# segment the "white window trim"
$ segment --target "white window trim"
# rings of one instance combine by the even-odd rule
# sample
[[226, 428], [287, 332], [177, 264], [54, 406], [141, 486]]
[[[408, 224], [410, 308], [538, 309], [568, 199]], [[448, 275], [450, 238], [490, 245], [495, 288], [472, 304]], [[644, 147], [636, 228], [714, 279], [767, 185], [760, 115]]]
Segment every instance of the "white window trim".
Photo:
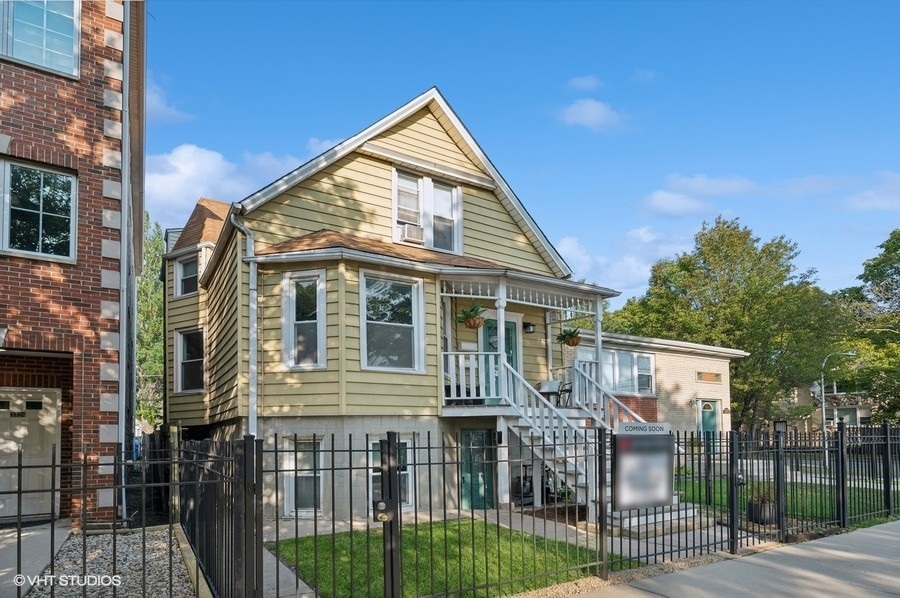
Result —
[[[285, 272], [282, 279], [282, 362], [285, 369], [301, 371], [326, 368], [327, 362], [326, 291], [326, 271], [322, 269], [301, 271]], [[303, 280], [316, 280], [316, 298], [317, 320], [316, 324], [317, 344], [317, 355], [315, 364], [298, 364], [294, 363], [295, 329], [293, 317], [296, 297], [295, 282]]]
[[[0, 211], [0, 253], [27, 257], [33, 259], [72, 264], [77, 263], [78, 199], [78, 177], [73, 174], [56, 169], [19, 162], [0, 159], [0, 198], [2, 198], [2, 211]], [[11, 201], [10, 182], [12, 165], [69, 177], [72, 181], [72, 192], [70, 202], [70, 231], [69, 256], [63, 256], [27, 251], [9, 247], [10, 239]]]
[[[605, 389], [614, 394], [625, 394], [635, 396], [652, 397], [656, 397], [657, 375], [655, 364], [655, 354], [645, 352], [611, 349], [602, 349], [603, 356], [609, 355], [613, 357], [611, 366], [613, 379], [609, 388], [605, 388], [605, 384], [603, 376], [603, 372], [604, 362], [600, 363], [601, 379], [601, 384], [603, 384]], [[630, 391], [618, 390], [618, 354], [628, 354], [632, 356], [632, 374], [634, 382], [634, 389]], [[649, 392], [643, 392], [639, 390], [639, 377], [638, 358], [640, 356], [648, 357], [650, 361], [651, 388]], [[579, 354], [583, 351], [591, 351], [591, 357], [586, 361], [593, 361], [593, 348], [578, 349]]]
[[[360, 270], [359, 289], [360, 364], [360, 369], [370, 371], [425, 374], [425, 352], [424, 279], [368, 270]], [[382, 279], [412, 285], [413, 332], [413, 353], [414, 363], [412, 368], [393, 368], [368, 365], [366, 313], [366, 278]]]
[[[414, 438], [405, 438], [402, 436], [398, 438], [398, 443], [406, 445], [407, 460], [406, 470], [405, 474], [401, 471], [401, 476], [406, 475], [407, 479], [407, 483], [408, 493], [406, 502], [400, 504], [402, 511], [412, 511], [416, 503], [416, 469], [414, 445]], [[369, 495], [375, 501], [373, 480], [377, 469], [380, 465], [376, 466], [373, 457], [376, 447], [380, 448], [378, 440], [370, 441], [369, 448], [369, 459], [370, 463], [368, 479], [368, 487]], [[384, 432], [378, 432], [370, 435], [370, 438], [376, 438]]]
[[[461, 186], [442, 179], [434, 179], [429, 175], [413, 170], [399, 169], [395, 167], [392, 171], [392, 216], [393, 238], [394, 242], [402, 244], [428, 248], [432, 250], [462, 255], [463, 223], [462, 199], [463, 195]], [[398, 195], [399, 191], [398, 176], [401, 172], [410, 176], [418, 178], [419, 182], [420, 208], [420, 224], [424, 232], [424, 244], [411, 243], [403, 241], [401, 235], [401, 227], [398, 223]], [[448, 249], [434, 247], [434, 211], [433, 204], [435, 183], [451, 187], [453, 207], [453, 249]]]
[[[176, 260], [175, 265], [175, 280], [174, 297], [186, 297], [198, 294], [199, 292], [200, 266], [200, 260], [198, 255], [193, 254]], [[198, 290], [186, 293], [181, 293], [182, 281], [184, 277], [183, 270], [184, 263], [192, 261], [197, 261], [197, 271], [196, 275], [197, 279], [197, 289]]]
[[11, 52], [13, 40], [11, 32], [12, 26], [9, 20], [12, 16], [12, 12], [7, 12], [5, 5], [0, 7], [0, 44], [0, 57], [6, 60], [48, 72], [75, 79], [80, 77], [81, 20], [82, 12], [82, 5], [81, 0], [73, 0], [74, 5], [73, 10], [74, 29], [73, 34], [73, 71], [71, 72], [57, 70], [39, 63], [30, 62], [13, 56]]
[[[191, 329], [176, 330], [174, 339], [175, 345], [175, 394], [192, 394], [201, 393], [205, 391], [207, 385], [206, 374], [207, 353], [206, 346], [206, 337], [202, 328], [189, 328]], [[199, 332], [203, 341], [204, 348], [202, 364], [203, 374], [203, 384], [201, 388], [195, 389], [184, 389], [181, 371], [184, 357], [183, 352], [183, 338], [185, 335]]]
[[304, 475], [315, 478], [317, 473], [319, 479], [318, 492], [318, 508], [297, 508], [296, 503], [295, 486], [296, 454], [295, 437], [284, 437], [285, 447], [283, 462], [284, 502], [284, 515], [288, 517], [309, 518], [321, 517], [323, 513], [324, 496], [323, 469], [324, 450], [321, 436], [315, 439], [308, 437], [297, 437], [296, 442], [315, 443], [319, 444], [318, 455], [319, 462], [316, 466], [316, 472]]

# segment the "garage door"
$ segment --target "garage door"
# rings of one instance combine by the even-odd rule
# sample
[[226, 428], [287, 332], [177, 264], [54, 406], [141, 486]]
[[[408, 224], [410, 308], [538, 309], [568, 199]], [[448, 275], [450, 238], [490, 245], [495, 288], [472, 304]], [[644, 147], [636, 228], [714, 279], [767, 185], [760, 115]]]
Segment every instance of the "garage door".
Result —
[[[55, 497], [52, 492], [27, 492], [34, 490], [48, 490], [53, 482], [51, 464], [53, 457], [53, 447], [56, 447], [57, 465], [59, 461], [60, 425], [60, 391], [56, 389], [18, 389], [0, 388], [0, 518], [15, 517], [18, 513], [19, 472], [17, 467], [18, 451], [22, 450], [21, 490], [25, 491], [21, 496], [21, 516], [26, 517], [48, 515], [57, 509]], [[59, 487], [59, 473], [57, 469], [55, 486]]]

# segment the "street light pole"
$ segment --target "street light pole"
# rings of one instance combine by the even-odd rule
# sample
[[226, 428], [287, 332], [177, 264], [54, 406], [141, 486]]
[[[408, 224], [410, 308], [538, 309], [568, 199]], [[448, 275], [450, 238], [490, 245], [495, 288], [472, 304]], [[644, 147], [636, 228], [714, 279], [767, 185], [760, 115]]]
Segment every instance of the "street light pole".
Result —
[[824, 464], [826, 471], [829, 466], [826, 430], [825, 401], [825, 379], [824, 377], [826, 364], [829, 358], [835, 355], [840, 355], [851, 358], [856, 356], [855, 352], [851, 351], [840, 353], [829, 353], [822, 362], [820, 380], [820, 403], [824, 456]]

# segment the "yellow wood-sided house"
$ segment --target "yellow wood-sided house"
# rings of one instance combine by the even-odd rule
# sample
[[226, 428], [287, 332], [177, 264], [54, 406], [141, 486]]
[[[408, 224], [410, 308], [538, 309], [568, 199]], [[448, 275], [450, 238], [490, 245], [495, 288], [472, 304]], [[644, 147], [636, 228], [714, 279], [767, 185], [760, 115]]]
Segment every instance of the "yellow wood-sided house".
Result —
[[[201, 198], [184, 228], [166, 234], [167, 420], [182, 427], [183, 437], [232, 439], [248, 433], [271, 442], [302, 445], [311, 459], [319, 459], [318, 438], [377, 443], [387, 430], [398, 431], [403, 443], [458, 441], [463, 447], [488, 446], [500, 462], [562, 433], [582, 437], [595, 428], [638, 416], [599, 387], [599, 342], [592, 358], [563, 368], [563, 349], [555, 337], [574, 317], [594, 322], [594, 338], [599, 338], [603, 299], [618, 295], [610, 289], [571, 280], [571, 270], [437, 89], [432, 88], [367, 128], [234, 205]], [[322, 495], [328, 484], [285, 482], [285, 512], [313, 512], [334, 502]], [[510, 502], [513, 471], [499, 465], [479, 476], [484, 507]], [[459, 312], [476, 304], [485, 308], [482, 327], [468, 329]], [[584, 487], [588, 472], [580, 471], [565, 482], [578, 489], [580, 501], [591, 501], [597, 490]], [[417, 492], [428, 492], [427, 480], [404, 480], [405, 503]], [[474, 507], [460, 491], [460, 506]]]

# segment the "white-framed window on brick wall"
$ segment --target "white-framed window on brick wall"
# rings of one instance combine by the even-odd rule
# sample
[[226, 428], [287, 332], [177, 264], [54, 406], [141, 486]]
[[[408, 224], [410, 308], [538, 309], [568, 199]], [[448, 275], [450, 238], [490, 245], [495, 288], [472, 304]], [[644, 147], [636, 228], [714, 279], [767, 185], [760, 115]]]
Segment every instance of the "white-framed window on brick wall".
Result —
[[203, 331], [199, 329], [176, 331], [175, 336], [175, 355], [176, 359], [175, 378], [175, 384], [176, 392], [195, 392], [204, 390], [204, 346]]
[[2, 196], [2, 213], [0, 217], [2, 250], [64, 261], [74, 261], [76, 254], [77, 179], [73, 175], [0, 159], [0, 192]]
[[[602, 354], [602, 384], [605, 390], [615, 393], [643, 395], [651, 396], [655, 394], [655, 376], [654, 355], [647, 353], [603, 349]], [[578, 358], [589, 361], [594, 361], [593, 348], [578, 348]]]
[[80, 0], [45, 0], [7, 1], [0, 1], [0, 54], [14, 60], [71, 76], [79, 76], [79, 52], [81, 5]]

